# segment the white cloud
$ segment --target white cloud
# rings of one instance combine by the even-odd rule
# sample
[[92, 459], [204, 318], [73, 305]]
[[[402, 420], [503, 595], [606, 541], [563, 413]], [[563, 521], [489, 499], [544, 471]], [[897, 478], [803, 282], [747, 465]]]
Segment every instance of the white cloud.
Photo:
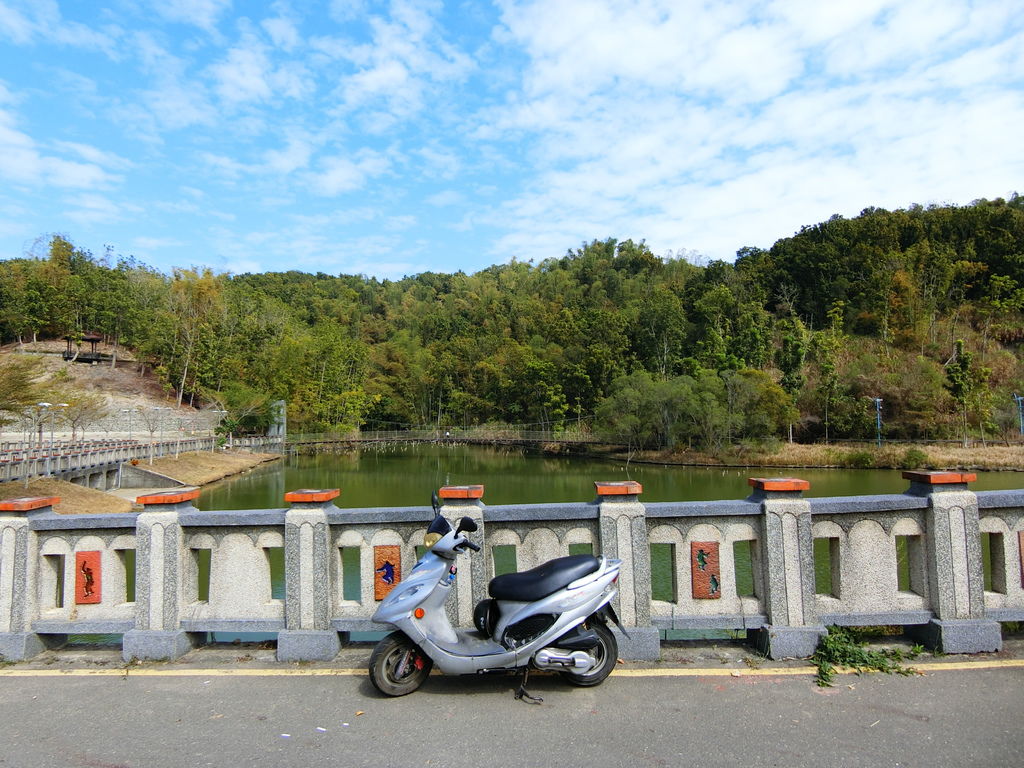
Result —
[[372, 116], [369, 126], [390, 126], [392, 122], [407, 119], [424, 109], [426, 96], [441, 84], [461, 79], [473, 68], [469, 57], [444, 40], [443, 31], [429, 11], [437, 9], [431, 4], [421, 4], [404, 0], [392, 0], [389, 17], [373, 16], [369, 18], [371, 40], [365, 44], [354, 45], [322, 38], [315, 43], [320, 51], [346, 59], [357, 67], [357, 71], [341, 78], [338, 91], [344, 112], [368, 108]]
[[7, 38], [16, 44], [23, 45], [32, 41], [36, 31], [36, 26], [28, 17], [6, 2], [0, 2], [0, 34]]
[[338, 155], [323, 160], [318, 171], [312, 174], [311, 180], [314, 190], [319, 194], [325, 196], [336, 196], [362, 188], [368, 179], [385, 173], [390, 165], [386, 156], [370, 150], [363, 150], [351, 157]]
[[210, 170], [214, 170], [221, 174], [226, 180], [236, 180], [242, 176], [251, 172], [251, 168], [231, 157], [210, 152], [200, 152], [199, 157], [200, 161], [206, 165]]
[[150, 33], [138, 32], [130, 37], [130, 47], [141, 66], [142, 72], [152, 78], [149, 86], [134, 94], [127, 94], [120, 100], [116, 111], [126, 126], [153, 137], [168, 131], [177, 131], [195, 126], [210, 125], [217, 121], [218, 115], [208, 99], [205, 86], [194, 78], [188, 77], [189, 61], [171, 53]]
[[64, 213], [65, 217], [84, 226], [89, 226], [114, 222], [120, 220], [129, 212], [138, 211], [137, 207], [118, 203], [102, 195], [88, 193], [66, 200], [73, 208]]
[[135, 238], [131, 243], [130, 249], [134, 252], [143, 252], [178, 247], [186, 244], [182, 241], [174, 238], [162, 238], [142, 236]]
[[[5, 158], [0, 165], [0, 177], [12, 183], [38, 189], [47, 187], [68, 188], [105, 188], [120, 180], [119, 176], [109, 172], [100, 165], [101, 161], [109, 161], [114, 157], [80, 144], [58, 143], [56, 147], [85, 158], [88, 162], [81, 162], [41, 151], [33, 138], [17, 128], [15, 116], [10, 111], [0, 110], [0, 157]], [[4, 88], [0, 92], [0, 100], [8, 101], [12, 99], [11, 93]], [[111, 163], [116, 167], [124, 167], [119, 163]]]
[[298, 61], [286, 61], [276, 64], [271, 57], [271, 51], [252, 34], [245, 33], [240, 42], [229, 50], [226, 56], [209, 68], [209, 74], [213, 78], [215, 90], [222, 99], [232, 105], [237, 105], [250, 102], [268, 102], [275, 97], [298, 99], [307, 98], [313, 91], [315, 86], [310, 73], [304, 64]]
[[427, 265], [410, 260], [410, 250], [399, 234], [350, 235], [330, 227], [335, 217], [294, 217], [292, 226], [255, 230], [240, 234], [234, 230], [218, 229], [212, 233], [213, 249], [220, 261], [219, 267], [234, 273], [300, 269], [310, 272], [320, 271], [332, 274], [370, 274], [380, 277], [397, 278], [425, 270]]
[[366, 13], [366, 0], [330, 0], [329, 5], [329, 13], [332, 19], [340, 23], [345, 23], [361, 17]]
[[262, 20], [261, 25], [276, 46], [288, 51], [295, 49], [301, 42], [300, 34], [294, 22], [290, 19], [283, 17], [278, 17]]
[[297, 136], [292, 136], [288, 138], [286, 146], [280, 149], [268, 150], [264, 156], [265, 167], [273, 173], [286, 174], [307, 167], [314, 149], [313, 144], [307, 139]]
[[766, 6], [656, 2], [502, 2], [504, 26], [496, 38], [517, 45], [529, 55], [519, 90], [511, 90], [507, 102], [483, 113], [473, 135], [490, 143], [514, 139], [523, 150], [524, 187], [485, 219], [506, 232], [491, 252], [502, 259], [544, 247], [548, 256], [592, 236], [645, 237], [655, 250], [687, 246], [727, 259], [742, 245], [766, 246], [800, 226], [835, 214], [854, 215], [867, 205], [901, 206], [920, 200], [954, 200], [1007, 193], [1024, 168], [1024, 154], [1012, 137], [1024, 118], [1020, 71], [1024, 71], [1024, 37], [1020, 27], [989, 29], [975, 20], [980, 10], [959, 5], [929, 11], [926, 3], [874, 2]]
[[54, 141], [54, 147], [66, 153], [74, 154], [89, 163], [110, 168], [125, 169], [130, 168], [134, 165], [131, 161], [112, 152], [105, 151], [89, 145], [76, 142], [60, 141]]
[[19, 45], [43, 42], [102, 50], [115, 59], [115, 42], [121, 31], [117, 26], [110, 25], [100, 31], [81, 23], [67, 20], [62, 17], [56, 0], [0, 0], [0, 34]]
[[225, 59], [211, 67], [211, 73], [216, 81], [216, 89], [221, 98], [229, 102], [241, 102], [268, 99], [272, 93], [268, 79], [270, 65], [262, 46], [252, 41], [231, 49]]
[[231, 0], [154, 0], [152, 6], [158, 15], [169, 21], [195, 26], [208, 32], [214, 32], [220, 17], [231, 5]]
[[446, 207], [460, 205], [465, 202], [465, 197], [463, 193], [455, 190], [443, 190], [427, 197], [425, 200], [427, 204], [438, 207]]

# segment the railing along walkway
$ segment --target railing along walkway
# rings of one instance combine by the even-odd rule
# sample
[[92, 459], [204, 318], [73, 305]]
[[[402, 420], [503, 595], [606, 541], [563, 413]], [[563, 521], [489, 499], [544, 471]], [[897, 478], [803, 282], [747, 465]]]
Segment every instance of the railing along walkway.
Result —
[[569, 445], [592, 445], [609, 444], [608, 439], [590, 435], [536, 430], [473, 429], [431, 429], [421, 430], [362, 431], [345, 434], [320, 433], [288, 435], [285, 442], [290, 446], [341, 444], [406, 443], [461, 443], [484, 444], [536, 444], [545, 443]]
[[[0, 444], [0, 482], [27, 480], [33, 477], [60, 475], [106, 465], [114, 465], [135, 460], [141, 463], [150, 459], [188, 452], [217, 450], [219, 438], [211, 436], [148, 442], [124, 439], [91, 441], [60, 441], [35, 445], [22, 442]], [[232, 439], [232, 448], [262, 448], [280, 450], [280, 438], [249, 437]]]

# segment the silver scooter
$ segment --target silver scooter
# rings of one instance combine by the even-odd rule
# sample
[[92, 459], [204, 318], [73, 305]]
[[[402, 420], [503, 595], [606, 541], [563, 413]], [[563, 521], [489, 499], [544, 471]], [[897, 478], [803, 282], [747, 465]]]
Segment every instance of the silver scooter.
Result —
[[555, 558], [532, 570], [494, 577], [489, 584], [490, 599], [483, 600], [474, 608], [474, 630], [453, 629], [445, 607], [457, 577], [456, 556], [466, 550], [481, 551], [466, 535], [478, 529], [471, 517], [463, 517], [455, 530], [441, 514], [436, 492], [433, 499], [435, 515], [423, 540], [428, 549], [408, 576], [392, 588], [371, 619], [375, 622], [392, 625], [397, 629], [378, 643], [371, 656], [369, 668], [371, 682], [383, 695], [403, 696], [419, 689], [435, 664], [444, 674], [473, 674], [522, 670], [523, 678], [515, 698], [540, 701], [524, 691], [530, 668], [558, 671], [569, 684], [592, 687], [604, 681], [617, 663], [617, 642], [607, 625], [610, 620], [625, 634], [612, 606], [621, 560], [581, 555]]

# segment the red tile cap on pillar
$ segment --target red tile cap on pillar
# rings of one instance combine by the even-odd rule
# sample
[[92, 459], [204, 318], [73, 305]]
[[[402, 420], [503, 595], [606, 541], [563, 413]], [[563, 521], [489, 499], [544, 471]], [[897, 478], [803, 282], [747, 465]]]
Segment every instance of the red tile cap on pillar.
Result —
[[595, 482], [596, 493], [599, 497], [604, 496], [637, 495], [642, 493], [642, 486], [639, 482], [633, 481]]
[[950, 484], [966, 484], [975, 481], [977, 478], [976, 473], [967, 472], [945, 471], [903, 471], [902, 477], [913, 482], [931, 485]]
[[285, 502], [292, 503], [300, 502], [315, 503], [319, 503], [326, 502], [338, 497], [340, 494], [340, 489], [328, 489], [324, 490], [304, 489], [300, 489], [285, 494], [284, 498]]
[[811, 487], [809, 481], [796, 478], [748, 478], [748, 484], [758, 490], [765, 491], [802, 491], [807, 490]]
[[153, 505], [174, 504], [194, 500], [200, 495], [200, 489], [194, 488], [183, 490], [175, 490], [144, 495], [136, 498], [136, 503], [146, 506]]
[[0, 501], [0, 511], [29, 511], [54, 506], [60, 502], [60, 497], [22, 497], [18, 498], [13, 498]]
[[442, 499], [481, 499], [484, 492], [484, 485], [467, 485], [465, 486], [447, 486], [441, 487], [438, 491], [438, 496]]

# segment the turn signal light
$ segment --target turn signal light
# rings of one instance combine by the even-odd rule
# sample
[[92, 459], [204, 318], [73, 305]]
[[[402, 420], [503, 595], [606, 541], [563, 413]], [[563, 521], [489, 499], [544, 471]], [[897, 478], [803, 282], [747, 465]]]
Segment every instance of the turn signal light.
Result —
[[420, 608], [416, 608], [413, 613], [415, 618], [420, 619], [424, 617], [425, 613], [424, 609]]

